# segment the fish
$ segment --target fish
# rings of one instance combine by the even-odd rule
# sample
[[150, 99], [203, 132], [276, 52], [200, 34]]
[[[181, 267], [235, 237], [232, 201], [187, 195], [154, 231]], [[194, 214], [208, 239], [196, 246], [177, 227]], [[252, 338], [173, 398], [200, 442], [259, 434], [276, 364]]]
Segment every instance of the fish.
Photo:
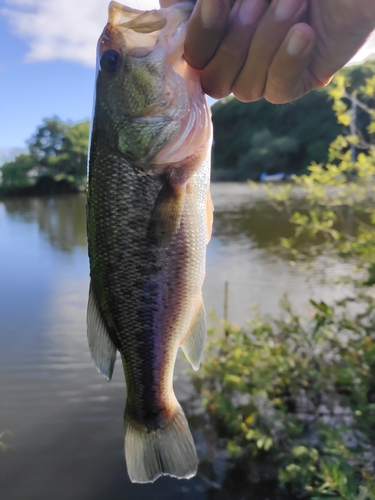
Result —
[[108, 21], [98, 41], [96, 85], [89, 151], [87, 202], [87, 223], [90, 282], [87, 312], [87, 332], [89, 348], [97, 370], [110, 381], [119, 350], [123, 366], [127, 391], [124, 415], [124, 447], [128, 474], [132, 482], [152, 482], [162, 475], [191, 479], [196, 473], [198, 461], [193, 438], [185, 415], [173, 391], [173, 372], [179, 346], [195, 370], [199, 368], [205, 343], [206, 321], [202, 295], [202, 286], [205, 275], [206, 246], [212, 234], [213, 208], [210, 192], [210, 159], [212, 132], [210, 109], [200, 83], [200, 72], [190, 67], [183, 58], [186, 29], [194, 4], [186, 1], [160, 10], [141, 11], [112, 1], [109, 5]]

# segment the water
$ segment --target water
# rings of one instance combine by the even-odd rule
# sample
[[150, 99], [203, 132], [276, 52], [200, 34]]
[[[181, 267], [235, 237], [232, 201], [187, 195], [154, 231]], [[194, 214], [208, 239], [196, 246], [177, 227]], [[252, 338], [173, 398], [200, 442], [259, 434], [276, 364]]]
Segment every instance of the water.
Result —
[[[125, 386], [119, 362], [110, 384], [94, 369], [87, 347], [85, 325], [85, 314], [89, 282], [85, 227], [85, 197], [80, 195], [54, 198], [29, 198], [0, 201], [0, 429], [10, 431], [2, 437], [9, 450], [0, 455], [0, 499], [5, 500], [56, 500], [177, 499], [209, 499], [207, 482], [202, 470], [195, 479], [178, 481], [167, 477], [159, 479], [154, 485], [132, 485], [127, 477], [124, 460], [122, 417], [125, 398]], [[263, 312], [276, 313], [278, 301], [286, 291], [297, 309], [308, 312], [308, 298], [333, 299], [333, 288], [328, 285], [322, 286], [319, 279], [319, 261], [313, 272], [303, 274], [268, 251], [269, 243], [275, 243], [280, 235], [287, 235], [292, 230], [284, 217], [270, 219], [267, 211], [255, 211], [254, 206], [261, 193], [240, 184], [215, 184], [212, 189], [215, 212], [215, 229], [208, 249], [206, 278], [204, 289], [206, 307], [223, 316], [224, 282], [229, 281], [229, 319], [241, 324], [245, 322], [251, 310], [251, 303], [258, 302]], [[178, 398], [187, 411], [197, 398], [185, 373], [186, 364], [181, 356], [176, 370], [175, 387]], [[205, 459], [207, 445], [199, 438], [201, 430], [195, 427], [194, 435], [198, 443], [198, 453]], [[341, 271], [337, 264], [333, 272]]]

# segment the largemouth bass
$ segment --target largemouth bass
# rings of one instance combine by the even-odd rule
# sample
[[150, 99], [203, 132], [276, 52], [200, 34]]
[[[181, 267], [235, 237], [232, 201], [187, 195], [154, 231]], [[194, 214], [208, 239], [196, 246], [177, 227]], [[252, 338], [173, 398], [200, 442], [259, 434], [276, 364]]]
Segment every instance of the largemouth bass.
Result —
[[110, 2], [108, 22], [98, 42], [98, 59], [95, 103], [90, 146], [87, 222], [91, 280], [87, 316], [88, 340], [92, 357], [98, 370], [108, 379], [112, 377], [117, 351], [120, 351], [127, 385], [127, 396], [124, 417], [125, 439], [125, 454], [129, 476], [133, 482], [151, 482], [164, 473], [181, 479], [192, 477], [197, 470], [197, 455], [185, 415], [173, 392], [173, 373], [177, 352], [180, 345], [194, 368], [198, 369], [204, 348], [206, 328], [201, 289], [205, 274], [205, 251], [211, 232], [213, 210], [209, 190], [211, 134], [210, 111], [200, 85], [199, 73], [188, 66], [182, 57], [186, 26], [193, 7], [192, 3], [181, 3], [166, 9], [144, 12]]

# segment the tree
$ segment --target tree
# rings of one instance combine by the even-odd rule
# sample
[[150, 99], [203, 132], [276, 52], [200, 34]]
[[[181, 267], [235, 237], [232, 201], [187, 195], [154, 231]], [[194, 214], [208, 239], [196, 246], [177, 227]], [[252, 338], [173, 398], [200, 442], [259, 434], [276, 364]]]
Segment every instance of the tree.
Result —
[[59, 152], [56, 156], [49, 159], [49, 165], [54, 167], [55, 173], [64, 174], [68, 176], [73, 176], [76, 178], [85, 179], [87, 170], [88, 136], [89, 138], [90, 125], [88, 121], [84, 121], [76, 124], [66, 129]]
[[[213, 152], [213, 180], [257, 180], [259, 176], [259, 166], [254, 158], [246, 158], [251, 148], [251, 140], [267, 128], [272, 135], [272, 140], [281, 138], [294, 140], [296, 145], [282, 156], [282, 165], [272, 167], [273, 172], [283, 170], [288, 174], [303, 174], [312, 162], [323, 163], [328, 162], [328, 147], [338, 134], [344, 134], [348, 124], [337, 121], [332, 105], [330, 93], [331, 87], [310, 93], [301, 99], [289, 105], [272, 105], [263, 100], [253, 103], [242, 103], [233, 98], [228, 98], [215, 104], [213, 108], [214, 139]], [[339, 74], [350, 80], [353, 89], [358, 88], [375, 73], [375, 61], [370, 61], [365, 64], [343, 69]], [[357, 114], [357, 124], [363, 135], [367, 138], [368, 115], [358, 107]], [[269, 148], [266, 140], [263, 147]]]
[[21, 188], [29, 186], [33, 184], [32, 170], [35, 166], [35, 162], [34, 158], [30, 155], [24, 154], [19, 154], [13, 162], [9, 162], [5, 163], [1, 168], [2, 177], [1, 175], [2, 185], [5, 188]]
[[258, 179], [262, 173], [272, 174], [289, 170], [289, 163], [300, 147], [299, 143], [294, 137], [288, 136], [281, 136], [277, 137], [273, 135], [267, 127], [254, 134], [250, 140], [248, 152], [244, 154], [238, 163], [238, 168], [241, 174], [241, 177], [246, 178], [251, 168], [251, 175]]
[[[303, 210], [298, 209], [290, 195], [290, 187], [285, 185], [284, 194], [279, 190], [277, 197], [274, 191], [268, 189], [268, 196], [281, 205], [287, 205], [291, 215], [291, 221], [295, 227], [294, 235], [290, 238], [284, 238], [281, 243], [292, 259], [303, 259], [321, 254], [350, 258], [368, 272], [366, 284], [375, 283], [375, 208], [373, 203], [375, 192], [375, 99], [375, 76], [370, 76], [362, 83], [353, 81], [338, 74], [330, 91], [334, 110], [338, 120], [344, 126], [348, 133], [341, 134], [330, 144], [328, 155], [328, 161], [325, 165], [312, 164], [308, 169], [308, 174], [292, 178], [304, 195], [305, 206]], [[353, 114], [356, 107], [360, 112], [360, 119]]]
[[28, 141], [30, 155], [43, 165], [47, 167], [49, 158], [57, 157], [60, 153], [64, 138], [67, 132], [69, 126], [61, 121], [56, 116], [51, 119], [44, 119], [43, 124], [38, 127], [36, 132]]
[[35, 133], [28, 141], [29, 149], [29, 154], [18, 155], [12, 162], [5, 163], [2, 167], [2, 190], [29, 188], [34, 185], [39, 185], [43, 180], [43, 191], [54, 188], [56, 182], [64, 181], [67, 187], [82, 188], [86, 185], [86, 172], [89, 132], [89, 121], [72, 124], [63, 122], [56, 117], [49, 119], [44, 119], [42, 124], [37, 129]]

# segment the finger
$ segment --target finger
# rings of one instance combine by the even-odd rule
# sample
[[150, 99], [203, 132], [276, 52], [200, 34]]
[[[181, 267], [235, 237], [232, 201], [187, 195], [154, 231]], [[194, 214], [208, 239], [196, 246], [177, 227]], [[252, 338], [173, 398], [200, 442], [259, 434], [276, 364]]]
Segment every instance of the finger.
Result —
[[264, 91], [264, 95], [265, 99], [274, 104], [281, 104], [294, 101], [310, 91], [314, 88], [317, 88], [317, 83], [311, 73], [307, 70], [311, 57], [315, 42], [315, 35], [313, 29], [307, 24], [301, 23], [296, 25], [291, 29], [282, 45], [276, 54], [270, 66]]
[[230, 12], [230, 5], [229, 0], [198, 0], [188, 25], [185, 43], [185, 58], [189, 65], [196, 69], [202, 69], [214, 54], [225, 32], [228, 19]]
[[233, 86], [232, 90], [238, 99], [247, 102], [258, 100], [262, 98], [267, 79], [268, 71], [274, 57], [278, 51], [289, 31], [300, 19], [307, 7], [307, 0], [273, 0], [271, 5], [264, 15], [257, 28], [252, 40], [246, 61]]
[[[187, 0], [160, 0], [159, 3], [161, 8], [166, 8], [177, 3], [183, 2]], [[195, 0], [188, 0], [194, 2], [195, 4]]]
[[267, 0], [243, 0], [236, 2], [230, 14], [226, 32], [216, 52], [212, 58], [202, 71], [201, 76], [201, 81], [203, 89], [208, 95], [217, 99], [225, 97], [231, 93], [232, 86], [246, 59], [251, 39], [255, 31], [257, 23], [267, 8], [268, 4]]

